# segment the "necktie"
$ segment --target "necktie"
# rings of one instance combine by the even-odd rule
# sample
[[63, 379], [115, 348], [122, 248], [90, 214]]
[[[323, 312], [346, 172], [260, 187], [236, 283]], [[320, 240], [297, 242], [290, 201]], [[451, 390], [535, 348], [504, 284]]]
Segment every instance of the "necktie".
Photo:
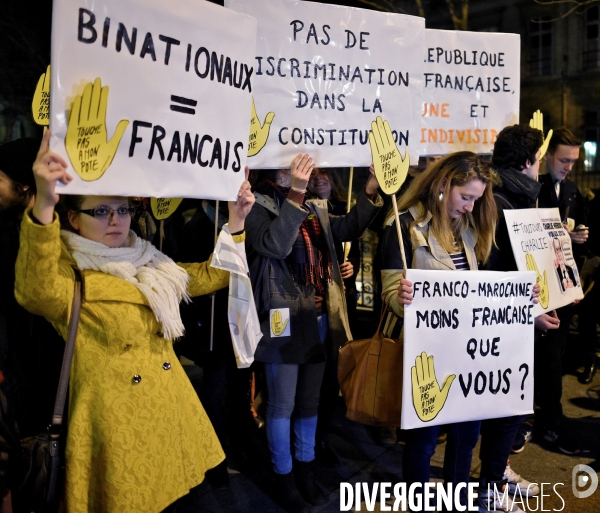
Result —
[[554, 183], [555, 190], [557, 198], [559, 198], [560, 194], [560, 180], [556, 180]]

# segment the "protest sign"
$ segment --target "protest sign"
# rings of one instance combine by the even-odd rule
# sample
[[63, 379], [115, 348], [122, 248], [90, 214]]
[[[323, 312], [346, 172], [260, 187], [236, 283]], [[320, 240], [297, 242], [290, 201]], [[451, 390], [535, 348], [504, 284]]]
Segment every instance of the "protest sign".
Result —
[[69, 185], [61, 187], [59, 193], [162, 197], [187, 197], [234, 200], [244, 177], [243, 171], [248, 150], [249, 116], [251, 109], [256, 33], [256, 20], [202, 0], [133, 0], [126, 2], [115, 0], [55, 0], [54, 5], [52, 39], [52, 77], [50, 105], [52, 138], [50, 146], [70, 164], [69, 172], [75, 178]]
[[478, 272], [432, 271], [407, 269], [407, 277], [413, 284], [413, 302], [404, 309], [404, 344], [403, 395], [401, 428], [407, 429], [472, 420], [501, 417], [531, 413], [533, 409], [533, 368], [534, 306], [531, 297], [535, 276], [533, 272]]
[[517, 266], [519, 270], [533, 270], [542, 289], [535, 315], [561, 307], [583, 298], [583, 293], [579, 273], [573, 256], [571, 240], [563, 226], [558, 208], [504, 210], [505, 217], [512, 248]]
[[497, 135], [503, 127], [519, 123], [520, 69], [520, 36], [516, 34], [435, 30], [428, 28], [425, 32], [424, 90], [421, 129], [420, 133], [421, 155], [444, 155], [452, 152], [466, 150], [481, 154], [491, 153]]
[[48, 65], [46, 72], [41, 75], [37, 84], [32, 101], [32, 113], [34, 121], [39, 125], [45, 126], [49, 126], [50, 98], [50, 86], [51, 66]]
[[[423, 18], [317, 3], [286, 0], [225, 0], [225, 6], [257, 17], [259, 30], [255, 67], [256, 71], [253, 92], [257, 118], [256, 137], [268, 135], [267, 145], [247, 160], [251, 168], [286, 168], [298, 152], [310, 153], [319, 167], [367, 166], [372, 162], [367, 138], [372, 123], [378, 115], [388, 121], [403, 156], [408, 146], [413, 163], [417, 162], [423, 68], [422, 56], [424, 25]], [[259, 131], [258, 125], [271, 129]]]

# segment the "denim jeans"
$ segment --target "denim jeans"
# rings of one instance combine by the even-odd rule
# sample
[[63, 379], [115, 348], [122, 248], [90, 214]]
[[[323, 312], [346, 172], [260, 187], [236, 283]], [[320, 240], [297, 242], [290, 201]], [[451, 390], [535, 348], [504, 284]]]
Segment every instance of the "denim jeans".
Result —
[[[471, 421], [445, 425], [448, 435], [444, 459], [443, 476], [446, 483], [465, 483], [469, 482], [470, 471], [473, 449], [478, 441], [480, 429], [480, 421]], [[442, 426], [430, 426], [406, 431], [406, 443], [403, 458], [403, 476], [408, 486], [413, 483], [424, 483], [429, 482], [430, 474], [430, 460], [434, 453], [437, 445], [436, 439]]]
[[[315, 437], [320, 389], [326, 362], [318, 363], [292, 364], [264, 363], [268, 395], [266, 411], [266, 422], [267, 440], [275, 473], [286, 474], [292, 471], [292, 459], [290, 443], [290, 430], [293, 425], [294, 437], [294, 458], [300, 461], [307, 462], [314, 460]], [[327, 335], [327, 316], [323, 315], [318, 318], [322, 343]]]
[[481, 465], [480, 476], [480, 483], [485, 483], [498, 481], [502, 480], [513, 443], [520, 427], [530, 415], [519, 415], [510, 417], [490, 419], [482, 421], [481, 433], [482, 433], [480, 452]]

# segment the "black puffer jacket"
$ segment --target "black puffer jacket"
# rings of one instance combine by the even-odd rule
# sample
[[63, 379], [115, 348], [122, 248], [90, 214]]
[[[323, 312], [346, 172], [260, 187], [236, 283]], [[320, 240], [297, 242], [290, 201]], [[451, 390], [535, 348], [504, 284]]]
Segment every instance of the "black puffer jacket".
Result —
[[527, 176], [523, 173], [512, 168], [496, 168], [503, 183], [493, 189], [498, 212], [498, 218], [495, 235], [497, 247], [492, 247], [492, 252], [486, 268], [496, 271], [516, 271], [517, 267], [510, 242], [508, 230], [504, 214], [504, 209], [520, 209], [535, 208], [537, 198], [541, 189], [541, 184]]

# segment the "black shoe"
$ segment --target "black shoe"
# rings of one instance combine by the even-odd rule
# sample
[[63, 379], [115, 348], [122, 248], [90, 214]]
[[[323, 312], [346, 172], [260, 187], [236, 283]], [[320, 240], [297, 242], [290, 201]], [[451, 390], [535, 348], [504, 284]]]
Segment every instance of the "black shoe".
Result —
[[550, 446], [567, 455], [582, 455], [590, 453], [590, 449], [585, 449], [581, 447], [572, 439], [552, 429], [543, 430], [543, 438]]
[[316, 483], [314, 473], [312, 467], [314, 460], [310, 462], [305, 462], [294, 460], [293, 465], [293, 473], [297, 487], [304, 499], [311, 504], [316, 505], [324, 504], [327, 500], [326, 496]]
[[585, 368], [583, 374], [579, 378], [580, 383], [589, 384], [593, 381], [596, 370], [596, 354], [594, 357], [589, 359], [586, 363]]
[[515, 438], [515, 440], [511, 449], [511, 452], [515, 454], [521, 453], [524, 449], [526, 443], [532, 440], [533, 427], [530, 421], [525, 421], [520, 427]]
[[227, 460], [225, 460], [215, 467], [207, 471], [205, 476], [208, 483], [215, 489], [224, 489], [229, 488], [230, 484], [229, 476], [227, 468]]
[[337, 468], [340, 464], [340, 459], [330, 446], [329, 444], [325, 443], [317, 443], [315, 450], [315, 456], [318, 461], [324, 465], [330, 468]]
[[275, 474], [275, 490], [277, 503], [288, 513], [310, 513], [310, 506], [305, 502], [296, 485], [292, 472], [285, 474]]

